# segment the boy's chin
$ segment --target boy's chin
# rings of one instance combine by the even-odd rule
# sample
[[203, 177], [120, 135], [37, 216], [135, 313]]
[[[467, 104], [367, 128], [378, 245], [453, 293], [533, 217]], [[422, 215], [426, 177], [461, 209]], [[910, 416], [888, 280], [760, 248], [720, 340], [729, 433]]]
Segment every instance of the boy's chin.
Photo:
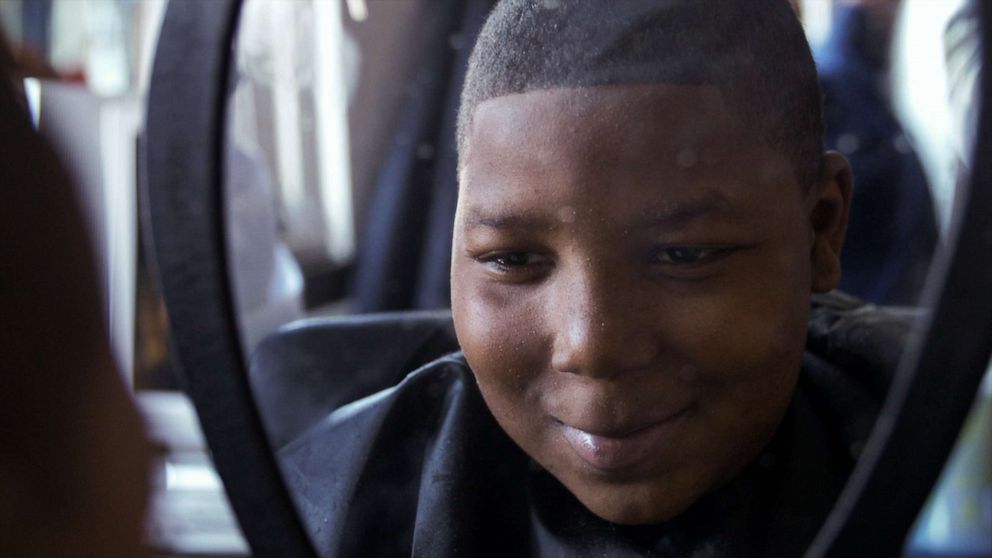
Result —
[[679, 478], [676, 474], [675, 478], [664, 477], [633, 482], [620, 485], [606, 482], [570, 482], [574, 479], [559, 479], [574, 496], [591, 512], [602, 519], [619, 525], [645, 525], [662, 523], [677, 517], [703, 496], [706, 491], [705, 483], [700, 483], [700, 479]]

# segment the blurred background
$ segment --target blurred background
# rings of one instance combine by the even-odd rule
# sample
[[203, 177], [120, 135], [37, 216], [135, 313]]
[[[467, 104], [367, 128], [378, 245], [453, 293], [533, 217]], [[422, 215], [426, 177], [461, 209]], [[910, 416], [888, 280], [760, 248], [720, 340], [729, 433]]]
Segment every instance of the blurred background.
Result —
[[[467, 56], [493, 0], [246, 0], [235, 41], [235, 67], [229, 79], [224, 181], [230, 270], [246, 360], [260, 341], [289, 322], [315, 317], [398, 310], [447, 308], [450, 238], [456, 191], [454, 119]], [[12, 49], [24, 96], [36, 128], [50, 140], [75, 177], [96, 255], [111, 346], [120, 371], [133, 392], [159, 451], [155, 489], [147, 518], [146, 539], [155, 556], [244, 556], [249, 554], [214, 473], [192, 408], [181, 392], [169, 343], [168, 312], [158, 293], [143, 233], [141, 150], [145, 107], [156, 43], [169, 0], [0, 0], [0, 23]], [[855, 168], [855, 211], [844, 256], [844, 290], [878, 304], [916, 305], [932, 258], [941, 247], [974, 134], [976, 77], [979, 69], [976, 3], [968, 0], [805, 0], [797, 2], [822, 75], [826, 99], [827, 147], [845, 152]], [[964, 435], [962, 447], [922, 519], [906, 553], [919, 556], [952, 548], [963, 553], [989, 543], [992, 514], [989, 378]]]

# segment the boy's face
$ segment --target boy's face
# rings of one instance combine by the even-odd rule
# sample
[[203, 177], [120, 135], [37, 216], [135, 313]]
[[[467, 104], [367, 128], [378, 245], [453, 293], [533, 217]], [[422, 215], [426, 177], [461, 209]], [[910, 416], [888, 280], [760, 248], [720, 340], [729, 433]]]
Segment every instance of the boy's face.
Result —
[[[767, 444], [791, 399], [803, 352], [810, 292], [832, 288], [840, 271], [836, 259], [846, 215], [847, 195], [843, 181], [826, 181], [807, 191], [796, 182], [795, 173], [784, 156], [749, 137], [714, 86], [648, 85], [545, 90], [490, 99], [476, 109], [462, 171], [453, 247], [452, 302], [456, 332], [490, 410], [509, 436], [594, 513], [609, 521], [631, 524], [659, 522], [671, 518], [741, 470]], [[844, 179], [844, 165], [831, 159], [826, 166]]]

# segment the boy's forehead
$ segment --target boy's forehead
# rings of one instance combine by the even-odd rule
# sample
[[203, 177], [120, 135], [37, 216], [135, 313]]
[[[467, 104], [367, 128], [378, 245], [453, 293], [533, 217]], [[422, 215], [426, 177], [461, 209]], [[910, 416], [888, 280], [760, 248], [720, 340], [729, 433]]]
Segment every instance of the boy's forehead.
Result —
[[642, 199], [663, 201], [673, 195], [683, 200], [695, 199], [709, 188], [726, 189], [729, 194], [749, 192], [748, 184], [772, 181], [790, 183], [790, 167], [785, 157], [750, 136], [734, 112], [725, 105], [719, 88], [712, 86], [658, 85], [636, 85], [540, 90], [494, 98], [478, 105], [461, 174], [462, 199], [471, 198], [474, 203], [502, 205], [534, 188], [551, 195], [555, 185], [576, 184], [591, 195], [614, 196], [636, 184], [651, 186], [640, 190]]
[[539, 90], [493, 98], [479, 104], [476, 109], [463, 162], [464, 169], [477, 173], [492, 170], [506, 171], [508, 165], [530, 164], [543, 165], [552, 164], [567, 153], [583, 153], [588, 164], [638, 167], [646, 164], [673, 162], [686, 168], [730, 159], [736, 151], [747, 151], [759, 142], [749, 136], [736, 113], [727, 107], [719, 88], [712, 86], [653, 84], [642, 85], [600, 86]]
[[559, 88], [539, 89], [491, 98], [478, 104], [473, 118], [472, 136], [489, 136], [503, 132], [518, 131], [517, 126], [521, 121], [532, 122], [538, 117], [545, 126], [524, 128], [537, 134], [545, 130], [548, 124], [559, 124], [580, 130], [591, 125], [614, 124], [618, 126], [676, 129], [696, 135], [712, 132], [714, 127], [735, 120], [735, 115], [728, 109], [720, 89], [712, 85], [653, 84], [620, 84]]

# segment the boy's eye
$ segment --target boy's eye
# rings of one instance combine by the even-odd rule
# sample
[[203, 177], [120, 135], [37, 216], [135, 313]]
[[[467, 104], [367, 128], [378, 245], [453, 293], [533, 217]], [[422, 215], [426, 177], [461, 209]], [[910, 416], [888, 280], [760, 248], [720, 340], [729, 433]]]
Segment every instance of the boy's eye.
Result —
[[535, 272], [550, 263], [550, 257], [533, 252], [517, 251], [505, 252], [491, 254], [477, 258], [478, 261], [484, 264], [492, 271], [500, 275], [515, 275], [531, 273]]
[[710, 247], [680, 246], [662, 248], [657, 251], [655, 257], [656, 263], [682, 265], [699, 263], [726, 250], [720, 248]]
[[524, 252], [511, 252], [494, 256], [490, 261], [501, 267], [507, 268], [524, 266], [531, 262], [532, 256], [531, 254]]

